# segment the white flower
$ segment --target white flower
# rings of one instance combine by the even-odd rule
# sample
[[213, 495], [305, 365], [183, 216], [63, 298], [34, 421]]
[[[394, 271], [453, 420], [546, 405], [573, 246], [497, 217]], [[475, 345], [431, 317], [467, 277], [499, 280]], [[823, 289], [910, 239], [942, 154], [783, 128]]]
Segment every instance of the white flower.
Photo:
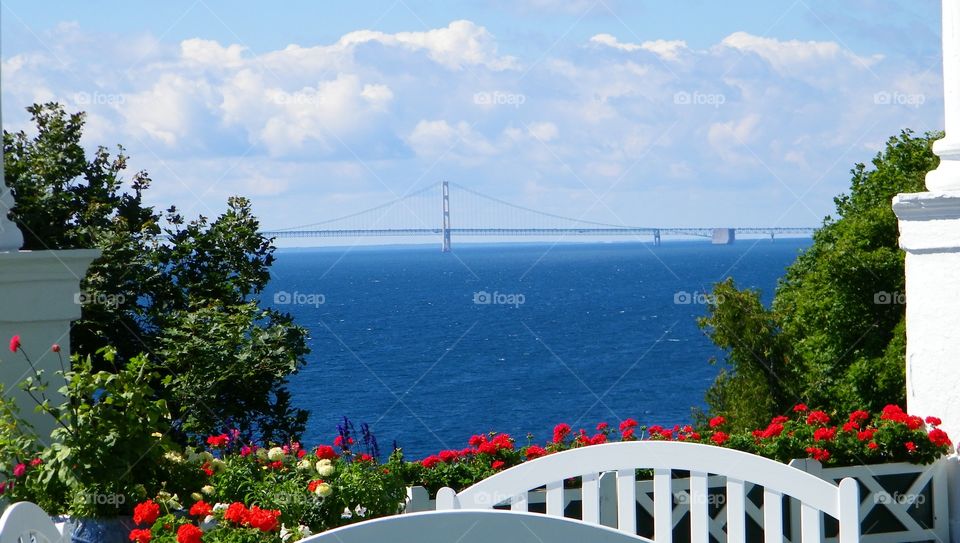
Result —
[[229, 508], [229, 504], [217, 502], [213, 507], [213, 511], [216, 512], [224, 511], [228, 509]]
[[282, 542], [287, 542], [294, 533], [288, 529], [285, 524], [281, 524], [280, 537]]
[[299, 527], [300, 535], [304, 538], [313, 535], [311, 530], [310, 530], [309, 526], [305, 525], [300, 525]]
[[209, 532], [217, 527], [218, 523], [215, 517], [211, 515], [207, 515], [204, 519], [199, 526], [203, 532]]
[[331, 486], [327, 483], [319, 483], [314, 490], [314, 492], [318, 497], [324, 498], [332, 494], [333, 490]]
[[203, 497], [200, 493], [192, 493], [191, 495], [191, 499], [195, 502], [200, 501], [204, 498]]
[[331, 475], [336, 471], [330, 459], [322, 459], [316, 463], [316, 470], [321, 477], [327, 477]]
[[366, 514], [368, 510], [364, 507], [358, 504], [355, 509], [356, 514], [360, 517], [363, 518]]
[[311, 460], [307, 458], [303, 458], [297, 463], [297, 468], [302, 471], [309, 471], [313, 469], [313, 464]]
[[212, 495], [215, 489], [212, 485], [206, 485], [201, 488], [202, 495], [203, 494], [208, 496]]
[[342, 519], [348, 519], [352, 518], [353, 515], [349, 508], [345, 508], [341, 516]]
[[279, 461], [284, 459], [285, 455], [284, 450], [280, 447], [274, 447], [268, 450], [267, 456], [269, 460], [274, 461]]
[[209, 462], [209, 466], [211, 470], [217, 473], [221, 472], [226, 466], [225, 462], [220, 459], [214, 458]]

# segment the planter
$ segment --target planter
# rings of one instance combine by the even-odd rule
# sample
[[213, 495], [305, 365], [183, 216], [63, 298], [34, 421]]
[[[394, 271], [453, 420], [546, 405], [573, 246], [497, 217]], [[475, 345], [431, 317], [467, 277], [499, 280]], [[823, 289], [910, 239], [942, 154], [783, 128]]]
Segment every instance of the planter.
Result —
[[94, 519], [90, 518], [70, 519], [66, 525], [66, 529], [70, 530], [72, 543], [129, 543], [129, 533], [135, 526], [131, 518], [127, 517], [108, 519]]
[[[927, 466], [903, 463], [827, 468], [812, 460], [794, 460], [792, 466], [834, 483], [851, 476], [860, 482], [861, 502], [861, 530], [863, 543], [949, 541], [946, 465], [947, 457]], [[674, 542], [683, 543], [689, 540], [689, 481], [683, 472], [674, 470], [673, 501]], [[709, 504], [711, 540], [725, 541], [725, 480], [721, 477], [709, 477]], [[638, 534], [649, 538], [653, 536], [653, 481], [641, 480], [636, 483]], [[763, 539], [762, 488], [748, 484], [746, 504], [748, 541], [759, 542]], [[615, 528], [617, 511], [615, 473], [605, 473], [600, 476], [601, 524]], [[405, 512], [435, 510], [435, 504], [424, 487], [410, 487]], [[794, 499], [785, 498], [783, 513], [785, 534], [799, 534], [799, 506]], [[580, 488], [567, 488], [564, 493], [565, 516], [575, 518], [580, 516]], [[528, 496], [529, 511], [545, 512], [545, 492], [535, 491]], [[826, 541], [835, 540], [837, 523], [828, 517], [824, 523]]]

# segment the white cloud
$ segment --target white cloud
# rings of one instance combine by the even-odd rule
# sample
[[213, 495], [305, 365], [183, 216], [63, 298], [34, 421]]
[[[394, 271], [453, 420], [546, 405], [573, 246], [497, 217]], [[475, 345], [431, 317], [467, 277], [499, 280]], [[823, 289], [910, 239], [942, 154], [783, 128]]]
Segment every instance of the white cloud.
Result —
[[515, 57], [497, 55], [497, 43], [491, 34], [483, 27], [466, 20], [452, 21], [447, 27], [420, 32], [400, 32], [392, 34], [368, 30], [357, 31], [346, 34], [337, 42], [336, 47], [343, 49], [348, 49], [359, 44], [375, 42], [390, 46], [397, 46], [416, 51], [425, 51], [432, 60], [451, 69], [461, 69], [467, 66], [484, 66], [492, 70], [508, 70], [520, 68]]
[[666, 60], [674, 61], [679, 60], [681, 55], [689, 50], [686, 40], [667, 40], [661, 39], [646, 41], [640, 44], [625, 42], [621, 42], [615, 37], [609, 34], [601, 33], [590, 38], [590, 42], [596, 44], [616, 49], [627, 52], [632, 52], [641, 50], [650, 52], [655, 54]]
[[784, 41], [773, 38], [757, 36], [742, 31], [731, 34], [722, 41], [721, 45], [741, 52], [756, 54], [771, 64], [778, 72], [788, 75], [796, 74], [804, 70], [838, 61], [860, 68], [868, 68], [883, 59], [883, 55], [875, 55], [868, 57], [859, 56], [832, 41], [811, 41], [789, 40]]
[[489, 141], [465, 121], [461, 121], [453, 125], [444, 120], [429, 121], [420, 120], [406, 139], [407, 143], [418, 155], [433, 158], [440, 158], [449, 155], [472, 159], [485, 155], [489, 156], [498, 153], [496, 146]]
[[224, 48], [217, 41], [195, 38], [181, 41], [181, 56], [185, 61], [213, 67], [233, 68], [240, 66], [244, 63], [243, 53], [247, 50], [242, 45], [234, 44]]

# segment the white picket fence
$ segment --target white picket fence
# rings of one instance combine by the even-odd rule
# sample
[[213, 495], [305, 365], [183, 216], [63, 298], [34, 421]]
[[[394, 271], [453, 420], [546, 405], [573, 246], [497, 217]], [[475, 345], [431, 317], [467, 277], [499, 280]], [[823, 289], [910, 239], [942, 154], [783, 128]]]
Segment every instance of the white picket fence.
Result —
[[439, 490], [436, 502], [437, 510], [468, 509], [488, 509], [508, 503], [511, 511], [529, 511], [531, 493], [545, 488], [546, 515], [565, 517], [565, 480], [580, 478], [580, 518], [586, 523], [601, 524], [601, 474], [615, 471], [616, 528], [628, 534], [638, 534], [637, 504], [649, 498], [646, 492], [638, 493], [636, 474], [638, 469], [653, 469], [652, 538], [659, 543], [670, 543], [674, 540], [676, 487], [673, 483], [674, 472], [684, 472], [689, 510], [689, 536], [691, 541], [709, 541], [713, 516], [711, 512], [711, 475], [722, 476], [724, 490], [725, 541], [746, 542], [748, 529], [747, 492], [749, 484], [762, 486], [762, 508], [763, 542], [784, 541], [784, 503], [786, 495], [800, 502], [800, 538], [805, 542], [824, 540], [824, 516], [833, 517], [839, 524], [839, 543], [859, 542], [859, 487], [854, 479], [845, 479], [837, 485], [776, 461], [735, 450], [683, 442], [637, 441], [599, 445], [570, 450], [533, 460], [499, 473], [458, 493], [448, 488]]
[[[949, 540], [949, 527], [947, 493], [947, 458], [926, 466], [902, 463], [832, 468], [822, 468], [819, 462], [811, 460], [795, 460], [790, 465], [827, 481], [836, 482], [848, 477], [855, 478], [860, 484], [862, 497], [859, 512], [861, 523], [861, 541], [868, 543], [901, 543]], [[726, 520], [725, 481], [723, 477], [711, 475], [708, 479], [709, 531], [712, 540], [725, 541]], [[671, 520], [676, 541], [681, 541], [689, 530], [690, 514], [689, 478], [676, 475], [671, 482], [673, 504]], [[653, 534], [654, 484], [650, 479], [635, 481], [639, 534], [649, 537]], [[606, 472], [599, 475], [600, 511], [600, 525], [617, 527], [616, 472]], [[762, 489], [746, 484], [745, 513], [749, 522], [748, 541], [761, 541], [763, 521]], [[408, 491], [406, 513], [436, 510], [436, 504], [424, 487], [410, 487]], [[783, 541], [794, 542], [794, 534], [799, 534], [799, 503], [792, 499], [785, 502], [786, 525]], [[568, 516], [581, 517], [582, 492], [580, 488], [565, 488], [562, 507]], [[530, 511], [544, 512], [546, 508], [546, 491], [529, 492], [528, 502]], [[836, 541], [836, 527], [828, 520], [825, 541]]]

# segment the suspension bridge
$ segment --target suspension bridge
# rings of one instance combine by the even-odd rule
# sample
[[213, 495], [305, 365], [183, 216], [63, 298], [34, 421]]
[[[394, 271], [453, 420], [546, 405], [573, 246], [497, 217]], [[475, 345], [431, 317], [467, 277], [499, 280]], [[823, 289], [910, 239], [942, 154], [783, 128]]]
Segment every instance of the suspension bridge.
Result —
[[752, 227], [748, 228], [650, 227], [611, 224], [558, 215], [534, 209], [490, 196], [456, 183], [444, 181], [398, 197], [378, 206], [323, 221], [281, 229], [262, 231], [265, 236], [279, 238], [347, 238], [393, 236], [438, 236], [442, 252], [450, 252], [453, 237], [515, 237], [630, 236], [651, 239], [655, 245], [660, 245], [663, 236], [710, 238], [715, 244], [732, 244], [738, 235], [769, 236], [772, 241], [776, 235], [811, 235], [816, 228], [806, 227]]

